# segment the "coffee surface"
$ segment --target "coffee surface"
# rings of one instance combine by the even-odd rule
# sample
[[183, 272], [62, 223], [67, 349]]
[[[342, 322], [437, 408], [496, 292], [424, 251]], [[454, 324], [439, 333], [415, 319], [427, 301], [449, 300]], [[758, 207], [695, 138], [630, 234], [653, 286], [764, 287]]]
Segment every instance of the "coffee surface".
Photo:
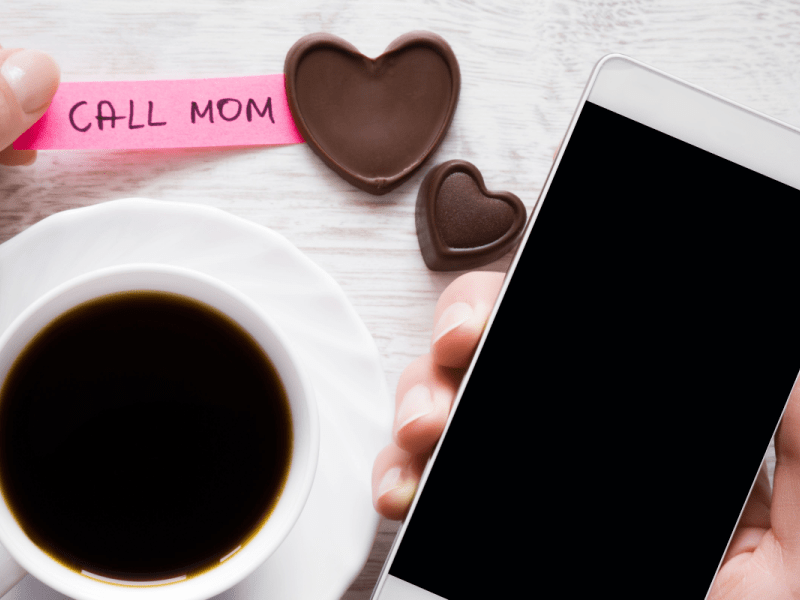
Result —
[[212, 567], [250, 538], [268, 517], [286, 481], [292, 446], [291, 416], [285, 390], [272, 364], [252, 338], [232, 321], [202, 304], [179, 296], [149, 292], [110, 295], [75, 308], [46, 327], [17, 360], [0, 395], [0, 484], [17, 521], [34, 543], [70, 568], [116, 579], [149, 581], [196, 574]]

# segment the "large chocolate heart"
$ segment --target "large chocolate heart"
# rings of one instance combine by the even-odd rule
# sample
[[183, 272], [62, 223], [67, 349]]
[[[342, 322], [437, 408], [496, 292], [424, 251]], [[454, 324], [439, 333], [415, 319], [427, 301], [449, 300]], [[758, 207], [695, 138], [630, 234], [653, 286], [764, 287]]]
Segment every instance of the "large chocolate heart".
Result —
[[430, 270], [443, 271], [469, 269], [489, 263], [505, 254], [518, 243], [523, 233], [526, 221], [526, 208], [517, 196], [508, 192], [491, 192], [486, 189], [481, 173], [473, 164], [462, 160], [450, 160], [432, 169], [423, 180], [418, 195], [416, 209], [416, 226], [420, 248], [426, 264]]
[[376, 60], [363, 56], [355, 47], [339, 37], [324, 33], [311, 34], [300, 39], [288, 52], [285, 63], [285, 78], [288, 103], [297, 128], [311, 148], [331, 168], [346, 180], [359, 188], [376, 195], [386, 194], [411, 176], [440, 144], [452, 120], [460, 89], [460, 70], [453, 51], [441, 37], [431, 32], [418, 31], [408, 33], [394, 40]]

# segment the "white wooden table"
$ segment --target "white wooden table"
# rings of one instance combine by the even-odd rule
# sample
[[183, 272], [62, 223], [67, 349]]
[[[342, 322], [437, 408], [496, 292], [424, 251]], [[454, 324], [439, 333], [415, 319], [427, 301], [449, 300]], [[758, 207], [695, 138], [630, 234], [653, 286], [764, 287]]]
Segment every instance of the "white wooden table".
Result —
[[[413, 222], [419, 182], [431, 165], [459, 157], [479, 166], [490, 189], [512, 191], [532, 209], [593, 64], [606, 53], [621, 52], [799, 127], [800, 121], [800, 2], [793, 0], [549, 0], [534, 1], [395, 0], [306, 1], [140, 0], [133, 2], [37, 0], [5, 0], [0, 7], [0, 45], [49, 51], [62, 65], [62, 81], [173, 79], [281, 73], [287, 49], [304, 34], [322, 30], [344, 37], [369, 56], [377, 56], [398, 34], [417, 29], [435, 30], [452, 45], [463, 71], [460, 101], [449, 135], [428, 164], [409, 181], [387, 196], [374, 197], [347, 184], [322, 164], [306, 145], [225, 149], [43, 152], [35, 166], [0, 170], [0, 243], [58, 211], [133, 196], [215, 206], [280, 232], [337, 280], [376, 340], [389, 388], [393, 390], [404, 366], [428, 347], [435, 298], [458, 273], [433, 273], [423, 265]], [[368, 563], [345, 596], [348, 600], [367, 599], [398, 525], [383, 522]], [[510, 261], [505, 258], [485, 268], [504, 270]]]

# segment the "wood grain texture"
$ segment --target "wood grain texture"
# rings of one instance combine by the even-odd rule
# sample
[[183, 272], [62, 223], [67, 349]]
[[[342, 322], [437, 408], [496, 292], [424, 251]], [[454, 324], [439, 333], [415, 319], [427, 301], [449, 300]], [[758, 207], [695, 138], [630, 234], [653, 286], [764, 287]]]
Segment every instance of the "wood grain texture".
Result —
[[[462, 92], [451, 130], [427, 166], [455, 158], [469, 160], [481, 169], [488, 188], [514, 192], [531, 210], [594, 63], [606, 53], [621, 52], [799, 127], [800, 121], [800, 4], [795, 0], [569, 0], [511, 1], [423, 0], [385, 1], [353, 0], [276, 2], [207, 0], [140, 0], [134, 3], [91, 0], [78, 2], [6, 0], [0, 9], [0, 43], [5, 46], [39, 48], [52, 54], [61, 64], [64, 81], [162, 79], [281, 73], [286, 52], [301, 35], [323, 30], [347, 39], [367, 55], [376, 56], [398, 35], [414, 29], [429, 29], [443, 36], [452, 46], [462, 69]], [[393, 389], [404, 366], [428, 348], [435, 298], [458, 273], [433, 273], [426, 269], [418, 249], [414, 225], [415, 196], [426, 167], [392, 193], [377, 199], [352, 187], [331, 172], [305, 145], [280, 147], [122, 152], [43, 151], [35, 166], [0, 170], [0, 243], [42, 219], [61, 210], [132, 196], [213, 205], [281, 232], [337, 280], [377, 341], [389, 387]], [[346, 594], [348, 600], [367, 600], [397, 525], [384, 522], [366, 568]], [[487, 268], [505, 270], [508, 256]]]

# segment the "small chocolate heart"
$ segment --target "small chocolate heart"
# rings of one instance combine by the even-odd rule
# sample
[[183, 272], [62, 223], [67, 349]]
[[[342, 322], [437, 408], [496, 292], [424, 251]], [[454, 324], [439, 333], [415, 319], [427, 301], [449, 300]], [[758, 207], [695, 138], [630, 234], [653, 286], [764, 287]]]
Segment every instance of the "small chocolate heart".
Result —
[[489, 192], [486, 188], [480, 171], [471, 163], [461, 160], [451, 160], [435, 167], [426, 175], [419, 190], [416, 207], [416, 226], [419, 244], [425, 262], [429, 269], [437, 271], [462, 270], [484, 265], [504, 255], [518, 243], [523, 233], [526, 221], [526, 208], [516, 195], [506, 192]]
[[395, 39], [377, 59], [371, 59], [358, 52], [355, 47], [339, 37], [324, 33], [311, 34], [300, 39], [288, 52], [285, 63], [285, 82], [288, 102], [295, 124], [309, 146], [328, 166], [353, 185], [375, 195], [382, 195], [394, 189], [411, 176], [440, 144], [452, 120], [460, 89], [460, 70], [453, 51], [441, 37], [431, 32], [418, 31], [408, 33]]

